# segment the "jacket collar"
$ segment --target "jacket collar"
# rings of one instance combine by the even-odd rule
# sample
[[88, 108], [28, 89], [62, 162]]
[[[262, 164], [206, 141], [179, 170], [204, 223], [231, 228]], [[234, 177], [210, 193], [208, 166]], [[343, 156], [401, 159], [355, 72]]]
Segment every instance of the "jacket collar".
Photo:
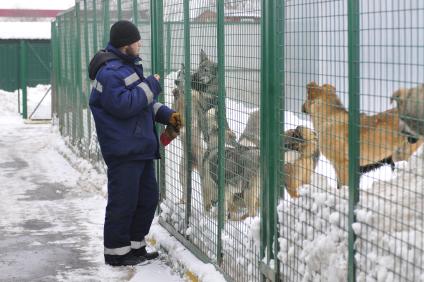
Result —
[[113, 46], [112, 46], [109, 42], [105, 50], [112, 52], [123, 60], [124, 62], [129, 63], [136, 65], [140, 65], [141, 63], [141, 58], [138, 56], [132, 56], [124, 54], [118, 49]]

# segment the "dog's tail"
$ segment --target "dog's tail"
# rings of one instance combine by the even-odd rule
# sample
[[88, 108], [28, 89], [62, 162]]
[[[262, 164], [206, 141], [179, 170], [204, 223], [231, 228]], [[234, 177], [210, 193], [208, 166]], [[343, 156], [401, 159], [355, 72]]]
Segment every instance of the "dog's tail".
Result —
[[388, 164], [390, 165], [392, 170], [394, 170], [395, 166], [392, 156], [389, 156], [375, 163], [373, 163], [365, 165], [359, 167], [359, 172], [362, 174], [364, 174], [371, 171]]

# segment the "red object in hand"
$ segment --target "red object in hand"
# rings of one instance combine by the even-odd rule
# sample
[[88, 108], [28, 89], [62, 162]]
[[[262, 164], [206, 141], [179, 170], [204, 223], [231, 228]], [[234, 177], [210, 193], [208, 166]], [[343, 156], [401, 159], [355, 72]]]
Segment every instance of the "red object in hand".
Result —
[[165, 131], [161, 133], [160, 137], [160, 141], [163, 146], [167, 146], [172, 140], [166, 133]]

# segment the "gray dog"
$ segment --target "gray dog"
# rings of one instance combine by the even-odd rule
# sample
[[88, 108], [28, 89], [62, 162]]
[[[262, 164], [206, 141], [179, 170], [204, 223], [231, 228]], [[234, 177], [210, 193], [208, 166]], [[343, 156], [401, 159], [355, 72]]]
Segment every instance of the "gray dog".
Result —
[[397, 102], [397, 106], [399, 113], [399, 117], [400, 121], [399, 128], [405, 133], [409, 136], [408, 141], [415, 143], [419, 137], [424, 137], [424, 83], [416, 87], [407, 89], [408, 88], [401, 88], [393, 93], [391, 100]]
[[[191, 77], [192, 81], [191, 88], [191, 97], [192, 115], [191, 154], [192, 168], [197, 170], [202, 178], [202, 161], [205, 151], [203, 140], [206, 144], [210, 144], [209, 139], [209, 135], [212, 131], [208, 129], [206, 112], [213, 108], [217, 110], [218, 85], [217, 72], [217, 64], [211, 61], [203, 50], [200, 52], [200, 61], [199, 66], [194, 72]], [[172, 91], [174, 96], [173, 107], [177, 112], [185, 113], [185, 99], [184, 88], [185, 74], [184, 65], [182, 64], [177, 77], [174, 83], [176, 87]], [[183, 188], [183, 194], [181, 202], [185, 203], [187, 186], [186, 175], [185, 158], [182, 157], [179, 168], [179, 174], [180, 182]], [[185, 150], [187, 141], [186, 131], [183, 126], [180, 134], [183, 147]], [[225, 130], [230, 131], [227, 120], [225, 120]], [[185, 152], [183, 156], [188, 156]], [[184, 119], [182, 124], [185, 124]]]
[[[225, 209], [230, 219], [235, 220], [243, 219], [248, 216], [255, 216], [259, 206], [259, 183], [260, 179], [259, 170], [259, 148], [241, 146], [236, 140], [235, 134], [229, 129], [225, 131], [225, 147], [224, 151], [225, 163], [224, 172], [225, 182]], [[209, 135], [208, 147], [204, 155], [202, 163], [202, 171], [201, 175], [202, 181], [203, 204], [206, 211], [209, 211], [213, 204], [218, 198], [218, 163], [219, 159], [218, 140], [218, 115], [214, 107], [207, 112], [207, 117], [206, 121], [208, 125]], [[244, 203], [248, 210], [247, 214], [239, 214], [235, 196], [238, 195], [243, 195]]]

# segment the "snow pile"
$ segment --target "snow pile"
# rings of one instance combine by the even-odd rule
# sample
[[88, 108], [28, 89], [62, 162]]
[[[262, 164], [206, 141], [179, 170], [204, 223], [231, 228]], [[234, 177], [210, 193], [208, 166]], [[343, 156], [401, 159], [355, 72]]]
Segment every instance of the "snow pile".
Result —
[[[397, 281], [401, 280], [416, 281], [423, 278], [424, 253], [423, 220], [424, 193], [422, 189], [424, 171], [422, 148], [414, 155], [402, 169], [402, 163], [396, 163], [397, 170], [393, 173], [387, 165], [361, 176], [360, 189], [360, 201], [356, 209], [357, 221], [353, 226], [354, 231], [358, 237], [356, 242], [358, 270], [358, 281]], [[299, 199], [286, 198], [280, 201], [278, 208], [280, 227], [280, 237], [278, 241], [280, 245], [279, 257], [283, 274], [286, 279], [308, 281], [345, 281], [347, 276], [348, 235], [347, 231], [348, 209], [348, 188], [344, 187], [339, 190], [335, 189], [334, 169], [325, 158], [321, 156], [311, 184], [301, 187]]]
[[18, 98], [17, 91], [13, 92], [9, 92], [2, 90], [0, 90], [0, 102], [1, 100], [0, 107], [0, 115], [15, 113], [17, 114], [18, 112]]
[[180, 272], [184, 276], [190, 275], [189, 273], [195, 274], [199, 279], [199, 281], [206, 282], [214, 282], [225, 281], [224, 277], [218, 272], [212, 264], [208, 263], [202, 263], [188, 250], [178, 242], [176, 238], [172, 237], [168, 232], [156, 223], [154, 223], [148, 236], [151, 241], [157, 242], [155, 247], [160, 247], [166, 250], [169, 255], [168, 260], [175, 272]]
[[[40, 84], [34, 87], [27, 87], [27, 110], [28, 116], [34, 111], [39, 103], [40, 103], [37, 109], [34, 113], [32, 117], [34, 119], [51, 119], [51, 96], [50, 92], [45, 95], [51, 85], [44, 85]], [[0, 100], [1, 102], [0, 113], [18, 113], [18, 94], [20, 101], [20, 111], [22, 111], [22, 91], [15, 90], [14, 92], [9, 92], [0, 90]], [[43, 100], [42, 99], [45, 96]]]
[[401, 280], [414, 281], [424, 281], [424, 220], [423, 216], [424, 198], [424, 161], [423, 146], [408, 161], [404, 167], [400, 167], [397, 172], [398, 176], [390, 181], [378, 181], [369, 189], [361, 191], [360, 200], [356, 211], [357, 221], [354, 226], [354, 230], [357, 237], [356, 247], [357, 251], [356, 260], [358, 264], [358, 281], [397, 281]]

